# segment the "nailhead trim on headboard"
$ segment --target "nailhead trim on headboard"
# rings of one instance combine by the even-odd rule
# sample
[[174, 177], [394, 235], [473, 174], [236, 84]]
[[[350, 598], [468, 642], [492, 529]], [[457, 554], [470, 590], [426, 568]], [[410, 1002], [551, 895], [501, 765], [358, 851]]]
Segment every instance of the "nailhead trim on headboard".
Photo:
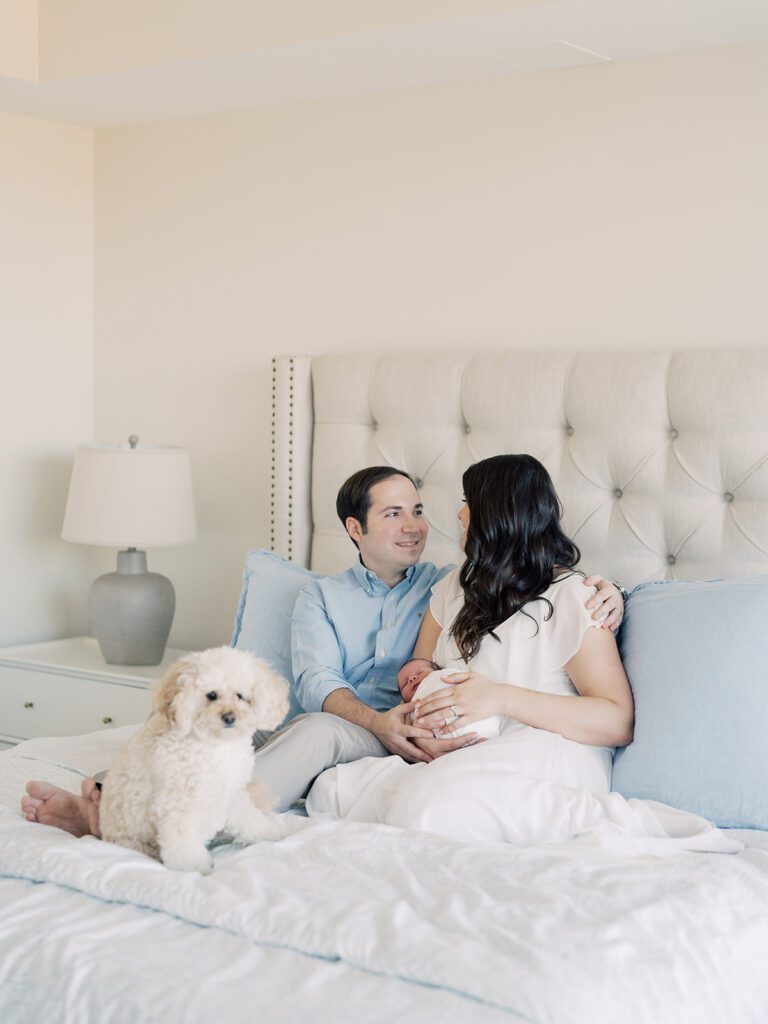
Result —
[[275, 551], [275, 517], [274, 512], [276, 496], [276, 393], [277, 368], [276, 361], [273, 357], [271, 362], [272, 376], [271, 421], [271, 464], [270, 487], [270, 550]]
[[[310, 462], [312, 435], [312, 394], [309, 356], [273, 357], [272, 364], [272, 414], [271, 437], [270, 514], [270, 549], [292, 560], [304, 563], [309, 559], [309, 546], [311, 538], [311, 518], [309, 512], [310, 478]], [[301, 527], [296, 527], [296, 509], [301, 510]]]

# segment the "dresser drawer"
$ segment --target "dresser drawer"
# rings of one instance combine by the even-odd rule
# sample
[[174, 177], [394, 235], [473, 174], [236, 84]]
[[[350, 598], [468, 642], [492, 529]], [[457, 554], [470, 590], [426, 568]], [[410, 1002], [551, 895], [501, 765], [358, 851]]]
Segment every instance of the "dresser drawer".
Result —
[[77, 735], [100, 729], [144, 722], [150, 711], [150, 691], [147, 687], [78, 678], [74, 676], [41, 671], [4, 668], [0, 672], [0, 735], [20, 739], [47, 736]]

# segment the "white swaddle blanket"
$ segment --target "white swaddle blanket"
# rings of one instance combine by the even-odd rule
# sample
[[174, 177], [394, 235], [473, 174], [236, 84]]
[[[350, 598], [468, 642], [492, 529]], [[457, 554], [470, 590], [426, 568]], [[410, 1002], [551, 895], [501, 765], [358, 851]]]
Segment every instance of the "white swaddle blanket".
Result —
[[[450, 682], [443, 678], [453, 672], [467, 672], [466, 666], [435, 670], [428, 675], [419, 684], [412, 699], [422, 701], [438, 691], [450, 686]], [[499, 735], [506, 719], [501, 715], [494, 715], [480, 721], [472, 723], [457, 730], [451, 736], [458, 737], [473, 733], [484, 739], [489, 739]], [[446, 726], [450, 726], [456, 720], [456, 716], [449, 716], [446, 720]], [[434, 730], [436, 735], [440, 730]]]

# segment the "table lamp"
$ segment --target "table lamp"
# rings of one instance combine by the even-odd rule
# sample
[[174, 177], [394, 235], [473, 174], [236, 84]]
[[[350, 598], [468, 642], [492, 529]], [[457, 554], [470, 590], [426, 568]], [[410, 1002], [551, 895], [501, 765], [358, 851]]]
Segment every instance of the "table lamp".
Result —
[[162, 660], [175, 609], [174, 587], [165, 576], [147, 571], [146, 547], [178, 545], [192, 542], [197, 536], [188, 452], [181, 448], [139, 444], [139, 439], [131, 434], [127, 444], [88, 444], [77, 447], [61, 536], [67, 541], [118, 548], [117, 571], [98, 577], [91, 586], [89, 603], [92, 628], [107, 663], [126, 665], [157, 665]]

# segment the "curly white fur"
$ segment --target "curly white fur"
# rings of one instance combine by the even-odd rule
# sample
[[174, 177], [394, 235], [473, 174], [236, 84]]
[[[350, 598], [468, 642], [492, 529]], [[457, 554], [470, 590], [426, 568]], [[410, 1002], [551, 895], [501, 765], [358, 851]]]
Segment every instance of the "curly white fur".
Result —
[[288, 684], [264, 662], [245, 652], [223, 647], [188, 655], [176, 662], [154, 690], [154, 713], [118, 755], [105, 780], [100, 805], [101, 838], [146, 853], [174, 869], [207, 873], [212, 867], [206, 844], [221, 830], [243, 843], [281, 838], [305, 823], [294, 816], [271, 814], [266, 787], [251, 782], [253, 731], [278, 727], [288, 710]]

